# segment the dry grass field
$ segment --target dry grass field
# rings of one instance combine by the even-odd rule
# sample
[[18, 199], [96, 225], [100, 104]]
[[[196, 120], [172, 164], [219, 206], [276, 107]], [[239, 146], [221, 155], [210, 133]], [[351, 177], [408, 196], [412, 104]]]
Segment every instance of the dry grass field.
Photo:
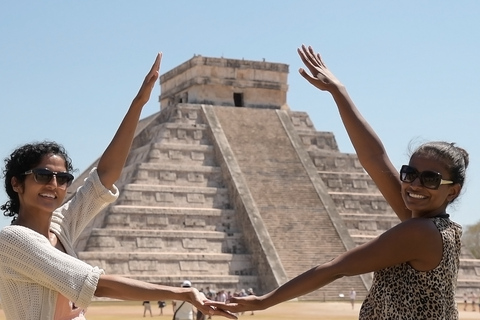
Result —
[[[297, 302], [287, 302], [262, 311], [256, 311], [254, 315], [250, 315], [250, 311], [241, 316], [240, 314], [239, 319], [248, 320], [279, 320], [286, 319], [317, 320], [351, 320], [358, 319], [358, 312], [360, 307], [360, 303], [356, 304], [353, 311], [349, 303]], [[141, 301], [137, 302], [93, 302], [86, 315], [87, 320], [130, 320], [143, 319], [143, 307]], [[152, 303], [152, 311], [153, 315], [152, 319], [165, 320], [172, 320], [173, 313], [170, 303], [164, 310], [164, 315], [160, 316], [156, 303]], [[468, 309], [468, 311], [463, 311], [463, 305], [459, 305], [460, 319], [480, 319], [480, 311], [473, 312]], [[0, 320], [6, 320], [2, 310], [0, 310]], [[213, 317], [213, 320], [227, 319], [222, 317]], [[150, 318], [148, 312], [146, 318]]]

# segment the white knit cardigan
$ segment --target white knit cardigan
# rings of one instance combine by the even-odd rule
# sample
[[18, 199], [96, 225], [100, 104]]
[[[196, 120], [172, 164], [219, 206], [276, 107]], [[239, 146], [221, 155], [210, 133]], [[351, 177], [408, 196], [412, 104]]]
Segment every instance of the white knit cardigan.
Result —
[[70, 300], [78, 307], [86, 308], [90, 303], [95, 291], [100, 275], [104, 272], [100, 268], [91, 266], [79, 260], [74, 250], [74, 244], [90, 220], [110, 203], [118, 199], [118, 190], [114, 185], [114, 193], [102, 186], [95, 167], [72, 199], [53, 212], [51, 226], [51, 231], [55, 233], [67, 252], [66, 254], [53, 247], [46, 237], [28, 228], [20, 226], [6, 226], [0, 232], [0, 296], [3, 309], [7, 320], [51, 320], [54, 316], [58, 292]]

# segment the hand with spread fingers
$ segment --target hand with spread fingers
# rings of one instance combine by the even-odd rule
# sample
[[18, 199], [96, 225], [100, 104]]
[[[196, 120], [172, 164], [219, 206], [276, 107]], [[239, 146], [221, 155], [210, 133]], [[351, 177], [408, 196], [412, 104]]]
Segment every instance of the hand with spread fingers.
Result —
[[297, 49], [297, 51], [301, 59], [310, 72], [310, 75], [305, 69], [301, 68], [299, 70], [300, 75], [302, 76], [309, 82], [316, 87], [321, 90], [328, 91], [341, 85], [340, 82], [326, 66], [323, 61], [319, 53], [315, 53], [311, 46], [306, 47], [304, 44], [302, 47]]

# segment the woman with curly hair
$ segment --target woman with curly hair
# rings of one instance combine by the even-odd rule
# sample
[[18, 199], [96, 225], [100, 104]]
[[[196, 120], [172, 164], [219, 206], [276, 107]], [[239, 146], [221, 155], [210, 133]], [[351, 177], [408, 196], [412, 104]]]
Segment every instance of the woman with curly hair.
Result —
[[[99, 159], [98, 166], [91, 171], [83, 184], [68, 202], [63, 203], [69, 186], [73, 180], [71, 160], [62, 146], [50, 141], [27, 144], [16, 149], [5, 161], [5, 189], [9, 199], [1, 208], [5, 215], [13, 218], [12, 224], [0, 230], [0, 294], [6, 318], [10, 320], [57, 320], [84, 319], [85, 310], [94, 296], [136, 301], [173, 299], [189, 301], [205, 313], [213, 309], [202, 304], [204, 299], [195, 288], [181, 288], [157, 285], [113, 275], [106, 275], [102, 269], [88, 264], [77, 259], [73, 245], [89, 221], [105, 207], [117, 199], [119, 192], [114, 183], [119, 178], [131, 146], [136, 128], [142, 109], [149, 99], [154, 85], [159, 76], [159, 70], [162, 54], [159, 53], [111, 142]], [[217, 309], [214, 314], [231, 316]]]

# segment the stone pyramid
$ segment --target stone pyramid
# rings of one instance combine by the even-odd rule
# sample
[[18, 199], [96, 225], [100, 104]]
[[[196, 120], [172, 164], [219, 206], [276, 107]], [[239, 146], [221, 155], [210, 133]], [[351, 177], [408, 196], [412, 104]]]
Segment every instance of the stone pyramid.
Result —
[[[196, 287], [235, 292], [252, 287], [256, 293], [263, 293], [273, 289], [299, 274], [377, 236], [399, 222], [354, 154], [340, 153], [332, 133], [316, 131], [306, 112], [291, 111], [286, 104], [288, 64], [195, 56], [189, 60], [161, 76], [160, 112], [141, 120], [123, 175], [117, 185], [120, 190], [120, 198], [103, 211], [87, 228], [77, 246], [80, 259], [103, 268], [110, 274], [118, 274], [151, 282], [177, 286], [186, 278]], [[371, 274], [345, 277], [300, 299], [326, 301], [339, 300], [342, 292], [345, 296], [354, 287], [359, 299], [363, 298], [371, 284]], [[480, 262], [465, 253], [458, 287], [479, 288]], [[90, 170], [89, 167], [71, 186], [75, 191]]]

